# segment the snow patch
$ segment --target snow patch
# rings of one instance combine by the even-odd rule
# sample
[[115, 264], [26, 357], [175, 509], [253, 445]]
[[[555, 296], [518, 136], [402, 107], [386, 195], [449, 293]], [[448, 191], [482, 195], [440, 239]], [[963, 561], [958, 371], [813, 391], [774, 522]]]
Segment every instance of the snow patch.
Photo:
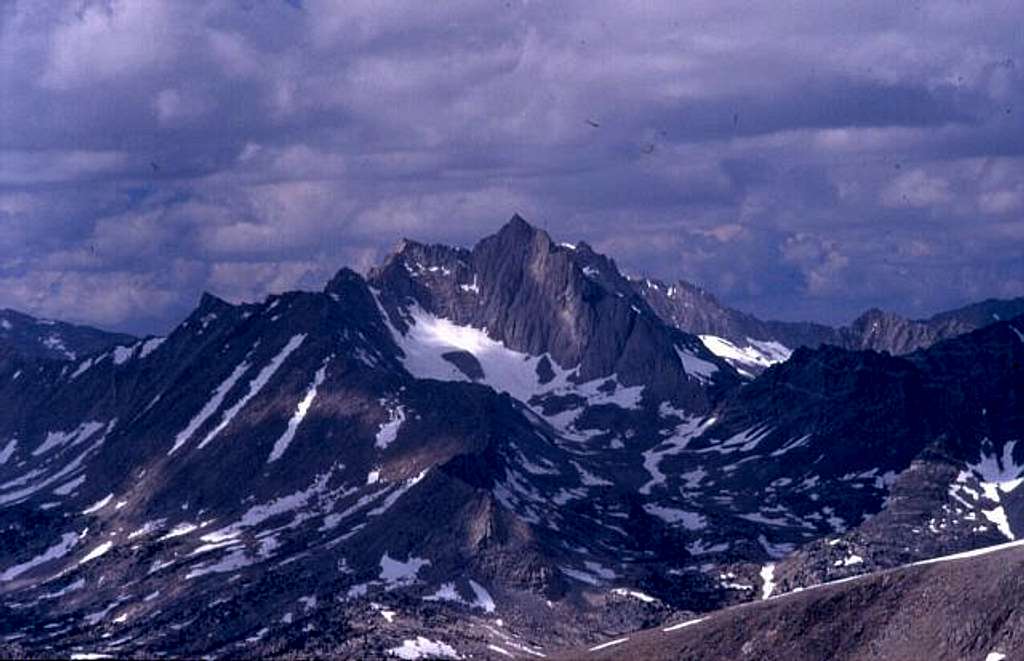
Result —
[[104, 423], [97, 421], [85, 422], [75, 429], [67, 432], [61, 431], [49, 432], [41, 445], [32, 452], [32, 456], [39, 456], [56, 448], [65, 446], [72, 447], [87, 440], [104, 427]]
[[493, 613], [496, 609], [495, 602], [487, 590], [480, 584], [470, 579], [469, 584], [474, 593], [475, 600], [471, 606], [483, 609], [487, 613]]
[[[63, 357], [69, 360], [75, 360], [76, 357], [76, 353], [68, 349], [62, 339], [57, 334], [51, 334], [42, 340], [42, 344], [46, 347], [63, 355]], [[39, 323], [47, 325], [53, 325], [52, 321], [48, 323], [42, 319]]]
[[327, 362], [325, 362], [315, 374], [314, 379], [307, 389], [302, 399], [298, 404], [294, 413], [288, 424], [287, 429], [275, 443], [266, 463], [272, 463], [281, 457], [293, 440], [299, 426], [306, 416], [313, 402], [317, 395], [318, 389], [324, 381], [326, 376]]
[[690, 441], [702, 433], [715, 422], [716, 418], [712, 417], [705, 420], [693, 419], [684, 419], [676, 428], [671, 437], [665, 439], [652, 448], [643, 452], [643, 466], [651, 476], [650, 480], [640, 487], [639, 492], [644, 495], [649, 495], [654, 487], [665, 483], [666, 476], [660, 469], [660, 464], [664, 457], [678, 454], [684, 451]]
[[1024, 333], [1023, 333], [1014, 326], [1013, 325], [1009, 325], [1009, 327], [1016, 335], [1021, 342], [1024, 343]]
[[86, 475], [82, 475], [52, 490], [51, 493], [62, 496], [68, 496], [84, 483], [86, 480]]
[[608, 480], [601, 478], [585, 469], [576, 461], [572, 461], [573, 466], [577, 471], [580, 477], [581, 483], [585, 486], [612, 486], [615, 484]]
[[[1007, 494], [1017, 489], [1024, 480], [1024, 464], [1017, 464], [1012, 455], [1018, 441], [1009, 441], [1004, 444], [1001, 457], [991, 451], [982, 453], [977, 463], [968, 464], [968, 469], [978, 481], [980, 487], [986, 498], [997, 504], [995, 508], [981, 511], [983, 515], [998, 528], [1007, 539], [1014, 540], [1016, 536], [1009, 523], [1002, 501], [1002, 494]], [[950, 495], [960, 500], [956, 491], [964, 490], [977, 500], [977, 492], [962, 486], [970, 474], [962, 472], [950, 489]]]
[[708, 618], [706, 617], [699, 618], [687, 621], [662, 629], [663, 632], [668, 633], [692, 626], [704, 621]]
[[863, 557], [856, 554], [852, 554], [840, 560], [835, 561], [832, 565], [839, 567], [846, 567], [864, 563], [863, 562]]
[[61, 540], [56, 544], [50, 547], [40, 555], [23, 563], [13, 566], [4, 571], [0, 576], [0, 582], [4, 582], [9, 581], [34, 568], [45, 563], [58, 559], [67, 555], [70, 551], [78, 542], [79, 535], [73, 532], [62, 534]]
[[[158, 541], [165, 541], [170, 539], [188, 534], [196, 530], [198, 526], [191, 523], [183, 523], [175, 526], [166, 534], [160, 537]], [[136, 533], [143, 534], [148, 523]]]
[[472, 284], [460, 284], [459, 286], [462, 291], [469, 293], [479, 294], [480, 292], [477, 276], [474, 274], [473, 280]]
[[[483, 372], [482, 382], [499, 392], [505, 392], [524, 403], [536, 395], [575, 393], [589, 400], [590, 405], [614, 404], [624, 408], [637, 408], [644, 386], [624, 387], [618, 386], [609, 392], [604, 386], [610, 380], [615, 382], [614, 376], [580, 384], [574, 384], [568, 380], [572, 372], [564, 370], [548, 359], [556, 373], [556, 378], [541, 386], [536, 367], [547, 356], [533, 356], [509, 348], [502, 342], [492, 339], [485, 329], [457, 325], [449, 320], [431, 315], [416, 304], [407, 311], [408, 330], [403, 334], [389, 324], [392, 336], [404, 354], [403, 365], [412, 375], [419, 378], [453, 381], [470, 381], [469, 377], [442, 356], [455, 351], [471, 354], [479, 364]], [[387, 321], [388, 317], [378, 301], [378, 307], [383, 318]]]
[[698, 513], [666, 507], [650, 503], [643, 505], [643, 509], [648, 513], [671, 525], [680, 524], [688, 530], [701, 530], [707, 527], [707, 523], [705, 517]]
[[592, 647], [587, 651], [594, 652], [598, 651], [622, 644], [628, 642], [629, 638], [622, 638], [610, 641]]
[[97, 359], [94, 357], [83, 361], [73, 373], [70, 377], [70, 380], [74, 380], [81, 375], [87, 371], [95, 364]]
[[0, 466], [5, 465], [13, 455], [17, 446], [17, 439], [11, 439], [0, 452]]
[[718, 366], [700, 358], [688, 350], [675, 347], [676, 352], [686, 373], [699, 381], [706, 383], [710, 382], [712, 377], [718, 370]]
[[761, 568], [760, 572], [760, 576], [762, 580], [762, 599], [767, 599], [771, 596], [775, 589], [774, 575], [775, 569], [775, 563], [768, 563]]
[[107, 496], [96, 502], [81, 512], [86, 515], [95, 513], [104, 508], [113, 499], [114, 495], [109, 493]]
[[[217, 543], [236, 538], [244, 529], [254, 527], [275, 516], [296, 510], [302, 510], [318, 494], [324, 491], [331, 472], [316, 476], [312, 484], [304, 490], [285, 495], [268, 502], [255, 505], [249, 508], [238, 521], [207, 534], [201, 538], [203, 542]], [[297, 518], [304, 519], [314, 516], [307, 512], [300, 512]]]
[[1022, 546], [1024, 544], [1024, 540], [1016, 540], [1000, 544], [976, 549], [946, 556], [914, 562], [906, 566], [919, 566], [972, 558]]
[[399, 405], [394, 408], [389, 410], [389, 420], [381, 425], [376, 435], [375, 446], [380, 449], [385, 449], [397, 439], [398, 432], [405, 420], [405, 411], [403, 406]]
[[483, 380], [499, 392], [507, 392], [521, 401], [527, 401], [537, 389], [536, 362], [540, 359], [507, 348], [504, 344], [489, 337], [485, 329], [457, 325], [446, 319], [431, 315], [417, 305], [409, 310], [409, 328], [405, 335], [394, 331], [393, 335], [405, 357], [402, 364], [415, 377], [451, 381], [470, 381], [464, 373], [441, 356], [459, 350], [473, 355], [484, 371]]
[[727, 339], [712, 335], [699, 335], [701, 342], [715, 355], [725, 360], [745, 374], [751, 376], [749, 372], [745, 372], [743, 368], [763, 369], [788, 359], [792, 353], [789, 348], [777, 342], [757, 340], [747, 337], [746, 345], [741, 347]]
[[138, 357], [140, 360], [145, 358], [155, 351], [161, 344], [163, 344], [166, 338], [160, 337], [154, 337], [144, 342], [141, 349]]
[[808, 445], [812, 436], [811, 434], [807, 434], [794, 440], [790, 440], [784, 444], [778, 449], [770, 453], [770, 457], [777, 457], [796, 449]]
[[86, 583], [84, 578], [80, 578], [63, 588], [55, 592], [43, 594], [39, 598], [40, 600], [55, 599], [85, 587]]
[[246, 552], [244, 548], [236, 547], [231, 549], [224, 557], [215, 562], [198, 566], [187, 573], [185, 579], [191, 579], [213, 573], [224, 573], [236, 571], [245, 567], [255, 562]]
[[614, 594], [621, 596], [634, 598], [644, 603], [654, 603], [659, 601], [653, 597], [642, 592], [626, 588], [615, 588], [610, 591]]
[[390, 557], [386, 551], [380, 561], [381, 570], [379, 578], [386, 583], [389, 590], [410, 585], [416, 582], [418, 573], [422, 567], [430, 564], [429, 560], [410, 556], [405, 562]]
[[120, 365], [125, 363], [130, 360], [134, 353], [137, 345], [132, 346], [116, 346], [113, 351], [113, 361], [115, 365]]
[[446, 582], [441, 585], [436, 592], [423, 598], [426, 601], [449, 601], [461, 603], [466, 603], [458, 593], [453, 582]]
[[387, 653], [401, 659], [411, 660], [420, 659], [434, 659], [441, 658], [456, 659], [461, 658], [453, 647], [441, 641], [434, 641], [419, 635], [416, 639], [405, 639], [401, 646], [390, 649]]
[[[105, 434], [99, 437], [96, 441], [57, 472], [36, 483], [15, 491], [0, 495], [0, 506], [18, 502], [45, 488], [64, 480], [82, 468], [82, 463], [86, 457], [102, 445], [105, 439]], [[5, 488], [22, 483], [33, 477], [39, 476], [43, 472], [39, 470], [33, 470], [25, 476], [12, 482], [8, 482], [0, 488]]]
[[80, 560], [78, 564], [81, 565], [85, 564], [104, 555], [110, 551], [113, 545], [110, 541], [103, 543], [96, 547]]

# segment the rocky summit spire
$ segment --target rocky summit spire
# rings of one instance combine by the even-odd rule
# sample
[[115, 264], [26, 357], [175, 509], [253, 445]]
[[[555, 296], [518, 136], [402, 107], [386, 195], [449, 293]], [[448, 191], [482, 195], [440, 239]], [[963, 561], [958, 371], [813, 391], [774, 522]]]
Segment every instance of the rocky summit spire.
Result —
[[495, 235], [483, 239], [481, 243], [490, 239], [494, 239], [501, 245], [536, 243], [542, 245], [547, 246], [552, 244], [551, 238], [545, 231], [534, 226], [516, 212], [501, 228]]

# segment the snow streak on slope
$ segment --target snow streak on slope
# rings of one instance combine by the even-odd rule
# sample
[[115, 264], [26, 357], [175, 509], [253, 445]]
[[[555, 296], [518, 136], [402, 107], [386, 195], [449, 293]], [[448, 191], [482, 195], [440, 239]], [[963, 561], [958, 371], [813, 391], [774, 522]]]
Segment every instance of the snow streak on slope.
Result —
[[289, 421], [287, 429], [275, 443], [267, 461], [269, 463], [274, 462], [282, 456], [292, 441], [299, 426], [304, 419], [317, 395], [318, 389], [323, 383], [326, 376], [327, 360], [316, 373], [313, 381], [308, 388], [302, 399], [298, 404], [292, 417]]
[[304, 520], [314, 516], [313, 512], [308, 511], [308, 506], [316, 497], [325, 492], [325, 488], [331, 473], [327, 472], [316, 476], [315, 481], [304, 490], [283, 496], [268, 502], [252, 506], [246, 511], [238, 521], [203, 536], [202, 541], [214, 544], [237, 538], [244, 529], [255, 527], [276, 516], [294, 511]]
[[79, 561], [79, 565], [85, 564], [106, 554], [113, 546], [112, 542], [108, 541], [102, 543], [91, 551]]
[[4, 582], [12, 580], [22, 574], [42, 564], [65, 556], [78, 543], [79, 535], [72, 532], [64, 534], [59, 542], [49, 548], [39, 556], [25, 562], [9, 568], [0, 575], [0, 582]]
[[0, 466], [4, 465], [13, 455], [17, 445], [17, 439], [12, 439], [0, 451]]
[[159, 337], [154, 337], [144, 342], [141, 349], [138, 357], [140, 360], [145, 358], [162, 345], [167, 338]]
[[172, 447], [168, 452], [168, 457], [179, 449], [184, 443], [188, 441], [203, 424], [219, 409], [226, 395], [235, 385], [241, 376], [249, 369], [250, 365], [247, 361], [243, 361], [224, 382], [220, 384], [209, 401], [191, 421], [184, 430], [177, 435]]
[[[72, 477], [84, 469], [83, 463], [87, 457], [104, 443], [107, 436], [117, 422], [116, 419], [108, 424], [106, 431], [102, 434], [93, 434], [95, 441], [56, 472], [48, 474], [46, 469], [35, 469], [17, 479], [0, 486], [0, 490], [15, 487], [21, 487], [16, 490], [0, 494], [0, 506], [5, 506], [22, 501], [32, 495], [48, 487], [55, 485]], [[37, 478], [36, 482], [21, 486]], [[59, 488], [63, 491], [67, 484]]]
[[200, 450], [207, 445], [222, 431], [230, 424], [238, 412], [242, 410], [249, 401], [259, 393], [288, 357], [293, 352], [299, 347], [306, 338], [306, 334], [300, 334], [292, 337], [282, 350], [259, 373], [249, 384], [249, 390], [242, 398], [226, 411], [220, 423], [197, 445]]
[[87, 440], [104, 427], [104, 423], [97, 421], [83, 423], [75, 430], [67, 432], [49, 432], [43, 443], [36, 449], [32, 453], [33, 456], [39, 456], [56, 448], [66, 445], [73, 446], [78, 444]]

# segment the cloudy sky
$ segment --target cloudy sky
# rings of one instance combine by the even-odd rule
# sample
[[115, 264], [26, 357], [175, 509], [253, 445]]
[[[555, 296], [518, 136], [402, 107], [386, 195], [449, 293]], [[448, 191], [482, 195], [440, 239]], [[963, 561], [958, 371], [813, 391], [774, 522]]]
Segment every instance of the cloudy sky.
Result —
[[870, 305], [918, 316], [979, 299], [1024, 295], [1024, 44], [1020, 0], [745, 2], [714, 0], [628, 2], [503, 0], [389, 3], [375, 0], [0, 0], [0, 307], [138, 332], [163, 332], [185, 315], [205, 288], [235, 301], [293, 288], [318, 288], [342, 264], [365, 270], [403, 236], [469, 246], [518, 212], [560, 240], [585, 239], [632, 273], [698, 282], [735, 306], [769, 317], [845, 322]]

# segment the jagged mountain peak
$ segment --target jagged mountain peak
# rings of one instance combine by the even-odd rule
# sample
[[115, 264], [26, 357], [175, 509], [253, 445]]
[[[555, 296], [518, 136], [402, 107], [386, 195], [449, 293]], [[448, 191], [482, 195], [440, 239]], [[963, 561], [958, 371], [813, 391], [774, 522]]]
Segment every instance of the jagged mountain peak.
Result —
[[1022, 532], [1024, 506], [1008, 495], [1024, 474], [1021, 403], [1024, 322], [1001, 323], [906, 357], [834, 347], [799, 348], [789, 360], [744, 383], [693, 336], [665, 322], [609, 259], [584, 244], [565, 246], [519, 218], [469, 249], [408, 242], [366, 278], [342, 268], [320, 292], [290, 292], [235, 306], [209, 295], [174, 333], [72, 362], [0, 365], [0, 634], [0, 652], [17, 657], [97, 652], [114, 655], [328, 656], [373, 658], [423, 637], [442, 639], [461, 655], [488, 658], [495, 647], [529, 653], [661, 621], [683, 609], [703, 611], [765, 595], [777, 575], [788, 588], [927, 557], [934, 549], [968, 548]]
[[205, 313], [231, 309], [236, 306], [209, 291], [204, 291], [201, 295], [195, 312], [201, 313]]
[[486, 255], [489, 261], [496, 261], [495, 256], [506, 254], [512, 261], [518, 261], [525, 255], [546, 255], [560, 251], [547, 232], [529, 223], [520, 216], [516, 214], [495, 233], [480, 240], [474, 247], [472, 251], [474, 256]]
[[340, 269], [324, 287], [324, 292], [328, 294], [334, 294], [340, 296], [344, 296], [346, 292], [365, 289], [365, 280], [361, 275], [349, 267], [344, 267]]
[[486, 330], [487, 336], [510, 349], [534, 357], [544, 356], [564, 370], [575, 370], [574, 379], [581, 382], [616, 376], [623, 384], [647, 386], [652, 395], [688, 402], [689, 406], [707, 407], [706, 395], [698, 394], [711, 381], [736, 379], [733, 369], [705, 349], [698, 340], [666, 325], [631, 288], [613, 260], [588, 249], [570, 248], [554, 243], [546, 233], [516, 215], [497, 232], [479, 241], [471, 250], [416, 244], [396, 254], [368, 276], [390, 319], [405, 334], [413, 308], [463, 327]]
[[493, 234], [479, 240], [474, 248], [470, 249], [439, 243], [425, 243], [412, 238], [405, 237], [387, 254], [381, 264], [370, 269], [369, 278], [373, 280], [388, 269], [398, 266], [414, 271], [437, 266], [439, 262], [454, 259], [466, 259], [470, 254], [479, 250], [481, 245], [497, 242], [506, 248], [516, 245], [525, 246], [535, 241], [540, 246], [553, 246], [550, 238], [547, 233], [532, 225], [519, 214], [515, 214]]
[[498, 232], [498, 234], [506, 233], [521, 236], [527, 238], [532, 238], [538, 234], [542, 234], [547, 238], [547, 234], [527, 221], [517, 211], [511, 217], [501, 228]]

